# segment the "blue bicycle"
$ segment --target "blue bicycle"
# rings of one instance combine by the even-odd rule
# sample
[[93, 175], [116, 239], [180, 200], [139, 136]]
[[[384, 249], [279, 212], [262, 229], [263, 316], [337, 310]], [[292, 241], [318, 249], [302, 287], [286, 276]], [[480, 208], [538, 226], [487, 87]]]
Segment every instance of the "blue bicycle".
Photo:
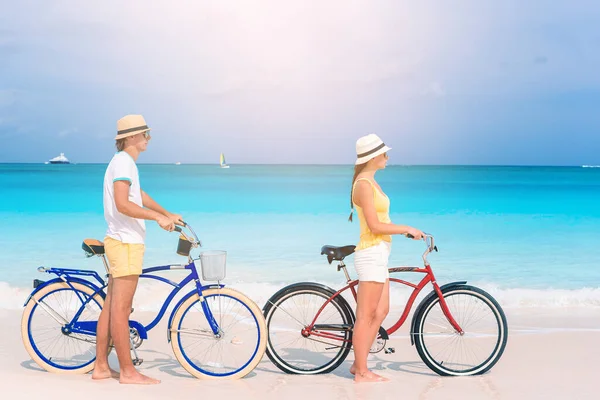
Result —
[[[178, 226], [175, 230], [180, 233], [177, 253], [188, 257], [188, 263], [145, 268], [139, 278], [153, 279], [174, 286], [155, 319], [147, 325], [133, 320], [129, 320], [131, 349], [134, 354], [134, 364], [139, 365], [143, 361], [137, 355], [136, 350], [148, 336], [148, 332], [160, 322], [171, 302], [184, 286], [192, 282], [196, 287], [181, 298], [171, 312], [168, 323], [167, 338], [179, 363], [192, 375], [198, 378], [240, 378], [252, 371], [261, 360], [265, 351], [267, 338], [265, 320], [259, 307], [251, 300], [240, 292], [225, 287], [220, 283], [225, 277], [225, 252], [203, 252], [195, 259], [190, 256], [191, 249], [202, 245], [191, 227], [185, 223], [189, 235]], [[34, 289], [25, 303], [21, 327], [24, 346], [33, 360], [46, 371], [64, 373], [87, 373], [94, 368], [97, 321], [103, 305], [107, 283], [96, 271], [41, 267], [37, 270], [57, 276], [49, 281], [34, 280]], [[102, 242], [87, 238], [81, 246], [88, 257], [97, 256], [101, 258], [108, 273], [108, 267]], [[168, 270], [188, 270], [188, 275], [178, 283], [151, 273]], [[200, 260], [203, 281], [216, 281], [218, 284], [202, 284], [196, 265], [196, 260]]]

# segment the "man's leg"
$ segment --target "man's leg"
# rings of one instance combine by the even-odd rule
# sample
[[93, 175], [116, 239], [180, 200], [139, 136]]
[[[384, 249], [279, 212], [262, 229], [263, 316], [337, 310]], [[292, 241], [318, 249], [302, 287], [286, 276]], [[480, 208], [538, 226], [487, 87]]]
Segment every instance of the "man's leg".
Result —
[[111, 369], [110, 368], [108, 362], [109, 345], [111, 336], [110, 335], [110, 326], [109, 322], [110, 318], [110, 310], [112, 294], [112, 278], [109, 277], [107, 290], [107, 294], [105, 299], [103, 308], [98, 321], [96, 337], [96, 357], [95, 366], [92, 375], [92, 379], [106, 379], [111, 377], [115, 378], [119, 378], [119, 373]]
[[110, 316], [110, 330], [120, 366], [120, 383], [131, 384], [153, 384], [160, 383], [160, 381], [146, 376], [138, 372], [134, 367], [131, 359], [130, 346], [129, 321], [133, 297], [136, 289], [139, 277], [138, 275], [130, 275], [112, 279], [112, 292]]

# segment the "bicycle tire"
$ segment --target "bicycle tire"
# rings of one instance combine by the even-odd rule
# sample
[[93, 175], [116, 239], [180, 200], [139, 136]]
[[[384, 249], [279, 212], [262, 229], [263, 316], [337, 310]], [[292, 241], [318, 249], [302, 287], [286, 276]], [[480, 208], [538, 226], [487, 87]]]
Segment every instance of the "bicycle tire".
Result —
[[[265, 321], [260, 309], [255, 303], [243, 294], [230, 288], [203, 290], [203, 296], [193, 295], [183, 302], [176, 312], [170, 327], [172, 348], [176, 358], [186, 371], [199, 379], [238, 379], [244, 377], [254, 369], [261, 360], [265, 352], [267, 339], [267, 329]], [[243, 364], [233, 371], [218, 373], [209, 370], [209, 366], [216, 369], [220, 367], [216, 362], [210, 361], [203, 365], [199, 365], [193, 361], [191, 354], [187, 354], [182, 341], [182, 335], [186, 337], [186, 332], [191, 335], [204, 336], [211, 340], [214, 346], [215, 341], [223, 339], [222, 344], [229, 340], [229, 344], [236, 344], [235, 340], [245, 342], [245, 340], [229, 336], [228, 327], [226, 327], [222, 338], [215, 338], [212, 332], [199, 334], [186, 331], [182, 324], [189, 312], [198, 302], [210, 302], [219, 297], [232, 299], [243, 306], [242, 311], [247, 310], [252, 317], [248, 322], [256, 324], [257, 336], [249, 339], [254, 346], [254, 339], [256, 343], [255, 347], [251, 348], [251, 357], [247, 360], [243, 360]], [[203, 311], [200, 316], [206, 321]], [[211, 306], [211, 311], [215, 314], [214, 310]], [[229, 311], [233, 311], [234, 305]], [[238, 321], [233, 317], [232, 320]]]
[[[337, 353], [333, 353], [333, 358], [329, 361], [311, 368], [301, 368], [294, 364], [289, 353], [285, 354], [281, 351], [276, 350], [274, 344], [277, 329], [273, 324], [275, 313], [280, 309], [284, 312], [283, 304], [287, 301], [291, 302], [294, 297], [306, 294], [322, 298], [323, 303], [335, 294], [334, 290], [323, 285], [314, 283], [302, 283], [288, 286], [275, 293], [267, 302], [263, 310], [267, 324], [269, 337], [266, 353], [269, 359], [282, 371], [291, 374], [301, 374], [306, 375], [327, 373], [332, 371], [344, 362], [352, 346], [352, 329], [344, 331], [344, 340], [339, 342]], [[330, 303], [339, 314], [341, 324], [353, 325], [354, 321], [353, 311], [343, 297], [338, 296]], [[308, 325], [316, 315], [307, 313], [307, 321], [295, 321], [302, 325]], [[301, 329], [298, 325], [291, 330], [298, 329], [298, 338], [302, 338]]]
[[[37, 304], [58, 292], [67, 291], [74, 292], [73, 288], [81, 293], [89, 297], [93, 295], [94, 291], [91, 287], [75, 282], [71, 283], [72, 287], [64, 282], [56, 282], [45, 287], [33, 295], [26, 305], [23, 312], [21, 324], [21, 335], [24, 346], [33, 361], [48, 372], [66, 374], [81, 374], [89, 372], [94, 368], [95, 362], [95, 339], [93, 342], [93, 357], [80, 364], [70, 365], [62, 365], [49, 354], [45, 354], [55, 349], [56, 345], [60, 340], [70, 335], [63, 333], [61, 337], [61, 329], [56, 321], [53, 321], [56, 325], [58, 333], [54, 347], [44, 352], [40, 349], [41, 339], [38, 339], [37, 345], [32, 332], [32, 318], [36, 315], [36, 311], [43, 309]], [[104, 300], [100, 294], [96, 294], [93, 302], [99, 306], [98, 313], [103, 308]], [[75, 312], [78, 310], [68, 310], [64, 309], [59, 310], [67, 315], [71, 311]], [[63, 318], [70, 320], [69, 316], [65, 315]], [[73, 362], [76, 358], [68, 358]], [[78, 346], [72, 346], [73, 349]]]
[[[497, 337], [488, 341], [494, 346], [489, 355], [481, 362], [464, 369], [452, 368], [448, 365], [461, 365], [465, 362], [445, 360], [436, 360], [432, 350], [432, 344], [428, 350], [426, 340], [429, 335], [423, 333], [426, 320], [432, 311], [441, 313], [441, 307], [435, 307], [439, 302], [439, 296], [434, 296], [424, 305], [416, 316], [416, 326], [414, 334], [417, 352], [425, 364], [433, 371], [442, 376], [463, 376], [480, 375], [490, 370], [500, 359], [505, 349], [508, 336], [508, 328], [505, 315], [500, 305], [491, 295], [481, 289], [468, 285], [456, 285], [442, 291], [444, 297], [454, 318], [465, 332], [465, 336], [454, 333], [455, 337], [451, 340], [456, 342], [461, 340], [470, 334], [469, 327], [470, 319], [474, 317], [472, 310], [462, 313], [458, 312], [459, 306], [453, 305], [453, 296], [471, 296], [481, 301], [482, 307], [487, 307], [491, 312], [497, 325]], [[469, 354], [465, 348], [464, 342], [459, 342], [462, 343], [458, 354], [467, 357]], [[478, 339], [485, 339], [485, 335], [473, 336]], [[446, 319], [449, 328], [453, 330]], [[438, 322], [433, 326], [439, 326]], [[437, 334], [432, 333], [431, 337]], [[464, 320], [469, 317], [469, 321]], [[437, 354], [442, 354], [443, 350]]]

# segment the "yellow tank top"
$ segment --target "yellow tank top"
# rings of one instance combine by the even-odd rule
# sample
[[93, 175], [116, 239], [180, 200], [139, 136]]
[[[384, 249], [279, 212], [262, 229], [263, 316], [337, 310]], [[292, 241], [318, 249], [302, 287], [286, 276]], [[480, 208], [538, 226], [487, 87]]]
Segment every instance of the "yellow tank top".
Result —
[[[362, 208], [356, 205], [353, 200], [353, 204], [356, 209], [360, 225], [360, 240], [355, 250], [360, 250], [377, 245], [383, 241], [390, 242], [390, 244], [392, 240], [390, 235], [379, 234], [379, 235], [373, 233], [369, 228], [364, 215]], [[354, 182], [352, 193], [352, 200], [356, 183], [362, 180], [369, 182], [374, 192], [374, 203], [378, 218], [380, 222], [391, 223], [391, 220], [389, 216], [389, 210], [390, 202], [389, 198], [376, 188], [373, 182], [366, 178], [359, 178]]]

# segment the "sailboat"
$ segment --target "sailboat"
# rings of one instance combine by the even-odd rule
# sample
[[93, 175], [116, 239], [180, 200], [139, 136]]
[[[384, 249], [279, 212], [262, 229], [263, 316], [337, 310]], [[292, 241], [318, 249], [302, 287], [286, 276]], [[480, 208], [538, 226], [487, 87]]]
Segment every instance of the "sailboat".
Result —
[[230, 166], [226, 164], [225, 157], [223, 153], [221, 153], [220, 156], [220, 167], [223, 168], [230, 168]]

